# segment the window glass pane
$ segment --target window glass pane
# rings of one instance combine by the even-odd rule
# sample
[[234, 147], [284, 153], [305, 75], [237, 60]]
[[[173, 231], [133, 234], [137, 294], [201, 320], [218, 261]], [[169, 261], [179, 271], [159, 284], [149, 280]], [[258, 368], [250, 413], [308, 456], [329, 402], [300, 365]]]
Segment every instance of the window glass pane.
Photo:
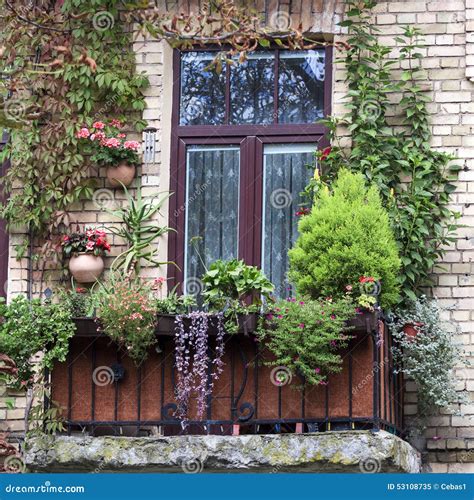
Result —
[[181, 54], [181, 89], [180, 112], [180, 125], [216, 125], [224, 123], [225, 111], [225, 97], [226, 67], [222, 71], [219, 75], [213, 69], [205, 70], [216, 55], [212, 52], [186, 52]]
[[263, 208], [263, 221], [262, 268], [266, 275], [276, 286], [275, 294], [280, 297], [290, 296], [289, 285], [287, 278], [288, 266], [287, 252], [296, 240], [298, 233], [297, 229], [298, 219], [296, 213], [302, 200], [301, 194], [310, 179], [312, 173], [308, 166], [314, 164], [314, 152], [317, 146], [310, 144], [289, 144], [285, 145], [266, 145], [264, 151], [264, 185]]
[[307, 51], [281, 51], [279, 65], [279, 123], [313, 123], [324, 117], [324, 100], [325, 58], [325, 50], [309, 50]]
[[236, 63], [231, 66], [230, 81], [231, 102], [230, 119], [230, 124], [270, 124], [274, 122], [274, 67], [275, 61], [273, 52], [257, 52], [249, 55], [248, 60], [243, 63]]
[[187, 155], [186, 231], [185, 278], [185, 293], [193, 294], [196, 282], [192, 279], [201, 277], [209, 265], [217, 259], [229, 259], [236, 258], [238, 254], [239, 173], [240, 151], [238, 147], [202, 146], [193, 146], [188, 148]]

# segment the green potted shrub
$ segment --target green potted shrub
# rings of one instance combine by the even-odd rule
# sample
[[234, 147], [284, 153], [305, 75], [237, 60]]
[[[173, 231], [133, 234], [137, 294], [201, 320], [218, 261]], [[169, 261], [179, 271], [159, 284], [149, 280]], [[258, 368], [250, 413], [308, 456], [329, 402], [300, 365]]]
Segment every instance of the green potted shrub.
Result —
[[310, 213], [301, 217], [299, 224], [299, 236], [294, 247], [289, 251], [290, 267], [290, 279], [295, 285], [298, 293], [316, 300], [327, 297], [343, 297], [350, 291], [356, 304], [365, 309], [371, 309], [377, 301], [382, 308], [390, 308], [397, 304], [399, 297], [399, 283], [397, 277], [400, 266], [397, 244], [390, 226], [388, 215], [382, 205], [379, 193], [375, 186], [366, 186], [364, 176], [342, 169], [330, 190], [324, 186], [318, 190]]
[[218, 260], [212, 263], [202, 278], [204, 287], [203, 294], [206, 305], [213, 311], [224, 311], [226, 319], [226, 329], [230, 332], [241, 330], [246, 332], [256, 330], [256, 314], [260, 310], [263, 300], [270, 298], [274, 290], [274, 286], [257, 267], [247, 265], [241, 260], [233, 259], [228, 261]]

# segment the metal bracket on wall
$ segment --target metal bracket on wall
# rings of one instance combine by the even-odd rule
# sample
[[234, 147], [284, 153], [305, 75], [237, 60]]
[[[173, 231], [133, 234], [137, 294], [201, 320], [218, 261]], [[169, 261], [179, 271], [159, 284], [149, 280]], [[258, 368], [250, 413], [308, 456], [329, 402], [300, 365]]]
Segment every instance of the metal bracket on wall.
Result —
[[148, 128], [144, 130], [144, 153], [143, 157], [144, 163], [155, 163], [155, 148], [156, 134], [157, 128]]

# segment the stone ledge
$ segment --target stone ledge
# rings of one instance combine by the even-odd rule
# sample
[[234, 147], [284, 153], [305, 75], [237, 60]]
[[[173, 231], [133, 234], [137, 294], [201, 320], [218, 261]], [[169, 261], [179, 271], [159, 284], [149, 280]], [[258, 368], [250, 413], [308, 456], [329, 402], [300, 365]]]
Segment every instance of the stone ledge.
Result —
[[385, 431], [374, 432], [366, 431], [342, 431], [336, 432], [305, 434], [219, 436], [186, 436], [141, 438], [115, 437], [62, 436], [56, 437], [42, 436], [30, 438], [25, 444], [25, 458], [28, 470], [34, 472], [111, 472], [115, 471], [154, 472], [311, 472], [420, 472], [421, 462], [419, 453], [405, 441]]

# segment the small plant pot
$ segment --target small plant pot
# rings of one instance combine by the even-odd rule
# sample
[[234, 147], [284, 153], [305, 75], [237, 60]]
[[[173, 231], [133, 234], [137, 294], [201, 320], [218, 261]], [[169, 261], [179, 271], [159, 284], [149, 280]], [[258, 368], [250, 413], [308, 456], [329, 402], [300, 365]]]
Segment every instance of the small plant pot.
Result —
[[96, 256], [92, 254], [82, 253], [84, 254], [73, 255], [69, 261], [69, 270], [71, 274], [78, 283], [95, 283], [102, 273], [105, 266], [103, 258], [100, 256]]
[[134, 179], [136, 174], [136, 165], [131, 165], [126, 162], [121, 162], [115, 166], [111, 166], [107, 167], [106, 175], [109, 182], [112, 187], [122, 187], [122, 185], [126, 186], [126, 187], [130, 186]]
[[411, 340], [415, 339], [418, 334], [420, 330], [424, 325], [424, 323], [416, 322], [418, 323], [406, 323], [403, 328], [403, 331], [407, 338], [411, 339]]

